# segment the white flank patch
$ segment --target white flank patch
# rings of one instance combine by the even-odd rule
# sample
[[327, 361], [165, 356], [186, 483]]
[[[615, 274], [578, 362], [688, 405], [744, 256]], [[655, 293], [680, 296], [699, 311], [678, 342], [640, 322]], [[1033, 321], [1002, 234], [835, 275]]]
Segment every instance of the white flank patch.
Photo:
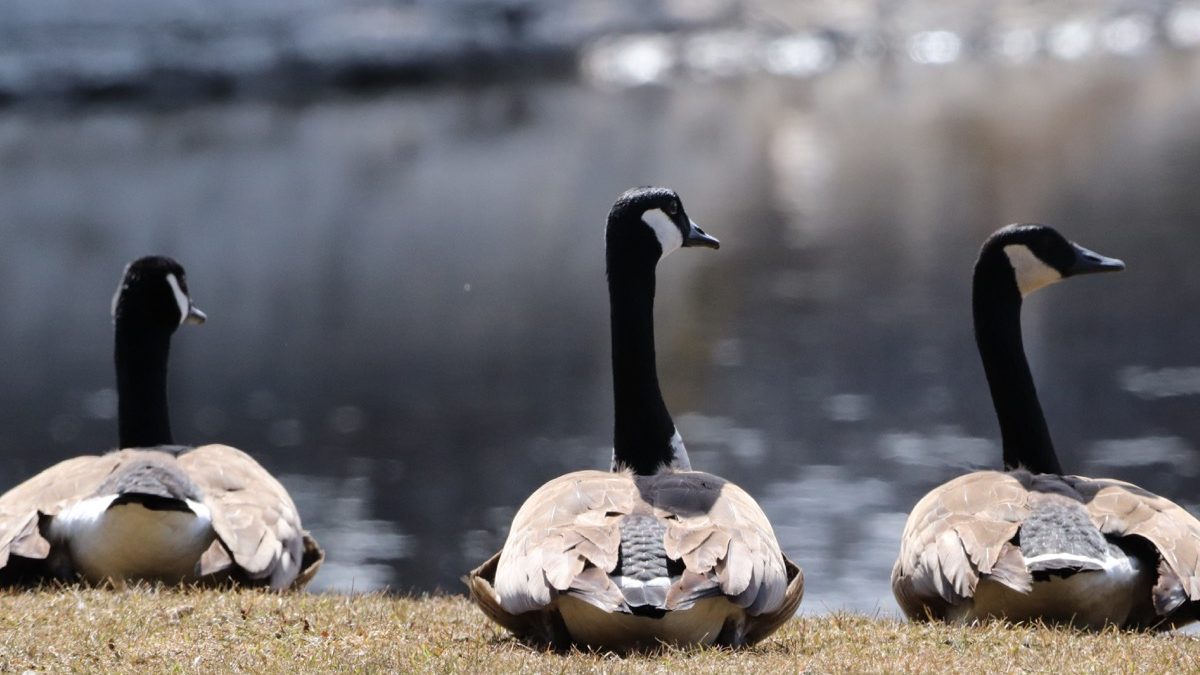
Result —
[[115, 316], [119, 302], [120, 297], [126, 286], [126, 278], [132, 263], [127, 263], [124, 268], [122, 275], [122, 279], [114, 293], [111, 303], [111, 315], [115, 320]]
[[202, 503], [194, 501], [190, 499], [185, 499], [185, 502], [198, 519], [206, 523], [211, 523], [211, 512], [209, 508]]
[[690, 460], [680, 433], [676, 429], [671, 439], [670, 443], [673, 451], [674, 457], [671, 463], [672, 467], [678, 470], [691, 471]]
[[190, 308], [190, 302], [187, 296], [182, 290], [176, 276], [172, 273], [168, 273], [166, 279], [171, 288], [180, 310], [180, 326], [188, 319]]
[[50, 530], [53, 536], [60, 534], [68, 536], [75, 531], [93, 526], [101, 518], [117, 495], [109, 495], [91, 498], [74, 503], [62, 511], [51, 521]]
[[1022, 244], [1012, 244], [1004, 247], [1004, 251], [1013, 267], [1020, 292], [1024, 297], [1043, 287], [1061, 280], [1062, 276], [1058, 271], [1040, 259], [1026, 246]]
[[[690, 459], [680, 434], [676, 428], [669, 442], [672, 449], [673, 456], [670, 462], [668, 463], [671, 469], [683, 471], [691, 471]], [[610, 470], [616, 471], [618, 466], [617, 459], [614, 448], [610, 466]]]
[[643, 215], [643, 221], [652, 228], [662, 249], [661, 259], [682, 246], [683, 236], [679, 228], [675, 223], [666, 213], [659, 209], [647, 210]]

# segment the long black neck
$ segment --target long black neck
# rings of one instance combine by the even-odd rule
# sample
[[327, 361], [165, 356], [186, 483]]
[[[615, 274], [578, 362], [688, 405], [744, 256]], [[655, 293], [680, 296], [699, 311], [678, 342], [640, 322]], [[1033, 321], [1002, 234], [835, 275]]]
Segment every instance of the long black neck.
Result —
[[615, 465], [627, 467], [639, 474], [649, 475], [670, 464], [674, 457], [671, 441], [675, 428], [660, 391], [656, 368], [653, 321], [656, 255], [650, 256], [637, 250], [621, 251], [610, 239], [608, 255], [608, 281], [610, 294], [615, 416], [614, 439]]
[[173, 444], [167, 402], [167, 367], [172, 330], [159, 327], [133, 326], [119, 319], [116, 326], [115, 347], [115, 362], [117, 374], [119, 437], [119, 448], [148, 447]]
[[991, 256], [984, 255], [976, 266], [973, 287], [973, 309], [976, 340], [987, 378], [1002, 435], [1004, 468], [1009, 471], [1021, 467], [1036, 473], [1062, 473], [1036, 391], [1023, 346], [1020, 322], [1022, 299], [1011, 265], [1001, 252]]

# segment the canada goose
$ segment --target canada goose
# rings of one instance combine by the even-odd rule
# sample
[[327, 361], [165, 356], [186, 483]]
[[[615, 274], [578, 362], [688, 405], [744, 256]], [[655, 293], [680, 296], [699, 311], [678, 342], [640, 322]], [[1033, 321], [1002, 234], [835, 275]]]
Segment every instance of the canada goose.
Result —
[[262, 585], [277, 589], [302, 586], [312, 579], [324, 557], [322, 551], [301, 527], [299, 515], [286, 490], [262, 467], [242, 451], [221, 444], [190, 448], [173, 445], [167, 408], [166, 375], [171, 336], [182, 323], [203, 323], [206, 316], [191, 303], [183, 267], [166, 257], [144, 257], [129, 264], [113, 300], [120, 450], [103, 455], [74, 457], [50, 467], [0, 496], [0, 582], [23, 583], [49, 578], [119, 584], [134, 580]]
[[656, 373], [653, 326], [656, 263], [677, 248], [696, 246], [715, 248], [720, 244], [688, 218], [677, 194], [665, 188], [636, 188], [623, 193], [609, 212], [606, 231], [607, 271], [610, 298], [615, 419], [612, 472], [582, 470], [550, 480], [528, 498], [515, 516], [504, 548], [465, 578], [472, 597], [489, 617], [519, 637], [562, 648], [572, 643], [587, 647], [620, 650], [668, 644], [750, 645], [768, 636], [794, 614], [802, 596], [803, 580], [800, 569], [782, 554], [769, 521], [755, 501], [737, 486], [716, 476], [691, 470], [687, 452], [662, 399]]
[[973, 306], [976, 339], [1002, 432], [1004, 471], [978, 471], [957, 478], [929, 492], [914, 508], [907, 521], [892, 578], [893, 595], [911, 619], [963, 622], [1000, 618], [1017, 621], [1039, 620], [1096, 629], [1109, 625], [1139, 629], [1169, 629], [1195, 620], [1200, 612], [1200, 521], [1172, 502], [1123, 481], [1062, 475], [1024, 354], [1019, 317], [1023, 296], [1071, 275], [1122, 270], [1125, 264], [1081, 248], [1044, 225], [1011, 225], [996, 232], [984, 243], [974, 271]]

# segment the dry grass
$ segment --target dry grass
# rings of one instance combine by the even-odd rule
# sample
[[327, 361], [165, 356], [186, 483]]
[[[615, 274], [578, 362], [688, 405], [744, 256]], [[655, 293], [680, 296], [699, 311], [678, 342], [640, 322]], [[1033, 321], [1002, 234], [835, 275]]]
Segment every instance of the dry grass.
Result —
[[504, 635], [462, 597], [409, 598], [381, 595], [347, 596], [141, 589], [114, 592], [71, 588], [63, 590], [0, 594], [0, 670], [139, 672], [310, 672], [349, 671], [436, 672], [650, 672], [670, 674], [732, 672], [772, 673], [813, 672], [1144, 672], [1177, 673], [1200, 671], [1200, 638], [1188, 635], [1088, 634], [1065, 630], [995, 625], [971, 628], [913, 625], [845, 613], [797, 620], [754, 649], [734, 653], [713, 649], [673, 650], [624, 658], [609, 654], [557, 654], [532, 650]]

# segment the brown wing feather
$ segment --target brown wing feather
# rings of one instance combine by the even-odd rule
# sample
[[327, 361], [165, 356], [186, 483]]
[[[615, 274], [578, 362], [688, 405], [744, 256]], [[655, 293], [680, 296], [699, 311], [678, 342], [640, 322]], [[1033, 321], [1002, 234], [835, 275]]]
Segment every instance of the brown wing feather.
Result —
[[745, 644], [752, 645], [769, 636], [795, 615], [803, 596], [804, 586], [804, 580], [803, 573], [799, 566], [784, 556], [784, 561], [788, 578], [788, 585], [785, 592], [784, 601], [776, 610], [749, 617], [747, 621], [745, 640]]
[[[638, 501], [636, 487], [628, 475], [594, 471], [579, 471], [549, 481], [530, 496], [515, 516], [495, 573], [495, 591], [503, 611], [516, 615], [546, 608], [557, 594], [571, 589], [574, 581], [588, 567], [598, 568], [607, 574], [615, 568], [619, 554], [621, 517], [633, 513]], [[613, 612], [624, 603], [620, 590], [605, 577], [603, 583], [591, 576], [588, 582], [575, 590], [585, 601]]]
[[981, 576], [986, 575], [1017, 590], [1028, 591], [1032, 582], [1016, 548], [1009, 543], [1017, 533], [1021, 522], [1028, 514], [1028, 488], [1012, 474], [985, 471], [964, 475], [934, 489], [918, 502], [908, 518], [901, 542], [901, 550], [892, 572], [893, 592], [903, 611], [912, 619], [944, 616], [949, 607], [972, 597]]
[[673, 609], [684, 608], [718, 590], [753, 616], [777, 610], [784, 601], [790, 581], [784, 559], [769, 521], [753, 498], [736, 485], [702, 472], [677, 472], [637, 478], [642, 497], [667, 521], [665, 546], [668, 557], [682, 559], [688, 572], [717, 582], [717, 589], [708, 589], [703, 581], [690, 593], [683, 578], [668, 594], [668, 602]]
[[246, 581], [264, 583], [274, 589], [300, 587], [313, 577], [324, 555], [301, 525], [299, 514], [286, 489], [249, 455], [235, 448], [222, 445], [205, 445], [180, 455], [178, 462], [204, 494], [205, 504], [211, 509], [214, 529], [220, 541], [201, 558], [201, 574], [206, 576], [230, 574], [236, 578], [246, 577]]
[[103, 481], [124, 462], [144, 451], [136, 450], [124, 450], [103, 455], [75, 457], [55, 464], [14, 487], [0, 497], [0, 569], [7, 564], [10, 555], [36, 559], [46, 558], [50, 551], [50, 543], [43, 538], [39, 529], [39, 515], [53, 516], [71, 503], [92, 496]]
[[[1154, 608], [1159, 617], [1168, 618], [1185, 604], [1200, 603], [1200, 520], [1170, 500], [1128, 483], [1112, 479], [1097, 479], [1065, 475], [1064, 480], [1073, 486], [1085, 499], [1085, 505], [1093, 521], [1104, 534], [1119, 537], [1134, 536], [1143, 538], [1156, 548], [1160, 556], [1159, 581], [1154, 590]], [[1191, 621], [1198, 610], [1193, 604]]]
[[[518, 636], [545, 644], [563, 647], [569, 646], [570, 637], [559, 616], [548, 607], [539, 610], [513, 614], [503, 607], [494, 586], [497, 568], [503, 552], [499, 552], [477, 568], [468, 573], [462, 580], [467, 584], [471, 598], [491, 620]], [[593, 575], [584, 573], [587, 578], [583, 580], [585, 584], [597, 582]], [[601, 573], [602, 583], [607, 583], [607, 577]], [[590, 568], [589, 572], [598, 572], [598, 568]]]
[[561, 638], [551, 608], [558, 593], [568, 593], [610, 613], [624, 607], [624, 597], [608, 576], [615, 568], [619, 557], [621, 518], [631, 514], [654, 514], [666, 524], [664, 544], [668, 556], [684, 561], [685, 571], [667, 594], [670, 609], [686, 609], [703, 597], [723, 594], [748, 611], [748, 632], [760, 640], [793, 615], [803, 592], [803, 579], [798, 567], [783, 557], [766, 516], [747, 493], [718, 477], [698, 472], [671, 472], [650, 476], [583, 470], [554, 479], [535, 492], [518, 511], [501, 554], [470, 573], [466, 580], [472, 596], [490, 617], [516, 634], [551, 642]]

